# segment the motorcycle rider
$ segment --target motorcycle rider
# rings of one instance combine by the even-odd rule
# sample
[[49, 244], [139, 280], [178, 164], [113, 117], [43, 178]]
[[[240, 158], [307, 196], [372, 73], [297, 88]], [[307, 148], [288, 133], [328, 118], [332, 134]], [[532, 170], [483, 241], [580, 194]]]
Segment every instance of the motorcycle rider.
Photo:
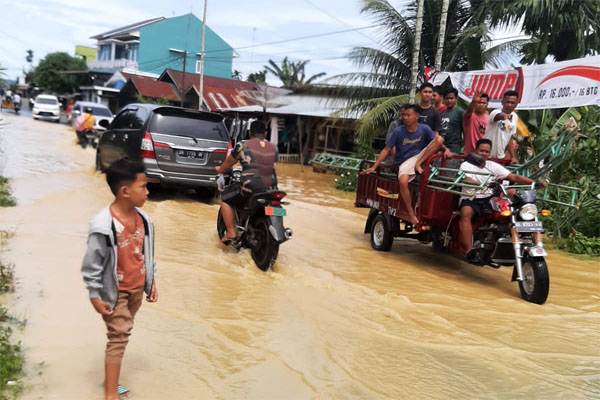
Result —
[[94, 132], [95, 117], [92, 113], [92, 107], [85, 107], [82, 115], [78, 117], [75, 125], [76, 129], [76, 133], [80, 144], [87, 144], [86, 140], [85, 133], [89, 131]]
[[[476, 141], [475, 153], [485, 159], [485, 167], [478, 167], [467, 162], [463, 162], [460, 167], [461, 171], [466, 173], [466, 177], [465, 182], [473, 183], [478, 185], [484, 182], [487, 177], [485, 175], [473, 174], [469, 174], [469, 172], [476, 172], [495, 175], [497, 179], [506, 180], [520, 184], [530, 184], [534, 182], [532, 179], [512, 173], [500, 164], [492, 161], [488, 160], [491, 152], [492, 144], [491, 140], [484, 138]], [[469, 253], [472, 249], [472, 240], [473, 236], [472, 219], [479, 217], [489, 208], [489, 202], [493, 194], [491, 189], [475, 194], [473, 199], [469, 199], [473, 194], [474, 189], [466, 188], [463, 187], [463, 193], [467, 196], [462, 196], [460, 200], [460, 225], [461, 243], [467, 255], [467, 259], [472, 258]], [[548, 187], [545, 182], [537, 182], [544, 187]], [[514, 191], [509, 191], [509, 194], [514, 194]]]
[[220, 175], [225, 172], [239, 161], [242, 167], [242, 189], [240, 195], [222, 202], [221, 211], [227, 231], [222, 240], [223, 244], [229, 244], [236, 236], [233, 206], [239, 206], [245, 204], [251, 194], [263, 192], [277, 187], [277, 182], [275, 166], [278, 156], [278, 151], [275, 145], [266, 140], [266, 128], [264, 122], [258, 120], [253, 122], [250, 127], [250, 139], [243, 142], [238, 142], [221, 166], [215, 168]]
[[15, 93], [12, 98], [13, 104], [15, 108], [15, 110], [17, 110], [21, 108], [21, 98], [19, 94], [15, 92]]

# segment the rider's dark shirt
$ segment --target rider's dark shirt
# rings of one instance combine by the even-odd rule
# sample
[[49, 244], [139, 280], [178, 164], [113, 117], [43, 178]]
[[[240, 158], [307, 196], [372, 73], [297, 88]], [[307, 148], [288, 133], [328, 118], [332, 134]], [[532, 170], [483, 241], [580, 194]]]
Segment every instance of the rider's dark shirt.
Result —
[[278, 151], [276, 146], [264, 139], [253, 138], [244, 142], [238, 142], [230, 154], [239, 161], [242, 167], [242, 183], [245, 187], [250, 182], [251, 190], [256, 191], [260, 186], [264, 190], [276, 188], [277, 182], [275, 170], [275, 166], [278, 156]]

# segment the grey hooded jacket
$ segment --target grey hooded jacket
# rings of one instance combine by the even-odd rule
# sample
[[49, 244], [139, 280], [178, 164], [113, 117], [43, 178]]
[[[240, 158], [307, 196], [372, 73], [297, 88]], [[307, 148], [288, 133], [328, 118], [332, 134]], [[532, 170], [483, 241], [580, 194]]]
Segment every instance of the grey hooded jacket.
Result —
[[[112, 216], [108, 206], [91, 219], [88, 237], [88, 247], [82, 263], [81, 271], [85, 285], [89, 291], [89, 299], [100, 298], [114, 308], [116, 305], [118, 294], [117, 265], [117, 255], [115, 233]], [[151, 292], [156, 266], [154, 259], [154, 228], [151, 220], [142, 210], [135, 208], [143, 219], [145, 231], [143, 250], [146, 273], [144, 291], [148, 296]]]

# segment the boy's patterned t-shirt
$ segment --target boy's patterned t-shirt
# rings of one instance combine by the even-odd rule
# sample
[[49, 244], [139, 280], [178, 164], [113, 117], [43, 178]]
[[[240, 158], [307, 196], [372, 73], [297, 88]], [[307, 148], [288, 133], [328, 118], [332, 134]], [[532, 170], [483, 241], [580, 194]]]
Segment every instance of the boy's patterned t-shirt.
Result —
[[119, 286], [119, 290], [129, 290], [137, 288], [144, 285], [145, 281], [145, 270], [143, 250], [144, 236], [145, 233], [143, 221], [140, 215], [136, 213], [135, 231], [131, 231], [111, 212], [117, 236], [116, 240], [117, 246], [117, 275]]

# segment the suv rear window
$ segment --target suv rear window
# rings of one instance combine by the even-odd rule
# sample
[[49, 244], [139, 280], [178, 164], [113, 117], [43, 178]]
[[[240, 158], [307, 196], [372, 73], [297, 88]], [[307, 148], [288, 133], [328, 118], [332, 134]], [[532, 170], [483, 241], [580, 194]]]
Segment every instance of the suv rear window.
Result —
[[149, 131], [163, 134], [180, 135], [201, 139], [224, 141], [230, 141], [225, 126], [218, 116], [213, 117], [201, 114], [168, 109], [155, 110], [149, 127]]

